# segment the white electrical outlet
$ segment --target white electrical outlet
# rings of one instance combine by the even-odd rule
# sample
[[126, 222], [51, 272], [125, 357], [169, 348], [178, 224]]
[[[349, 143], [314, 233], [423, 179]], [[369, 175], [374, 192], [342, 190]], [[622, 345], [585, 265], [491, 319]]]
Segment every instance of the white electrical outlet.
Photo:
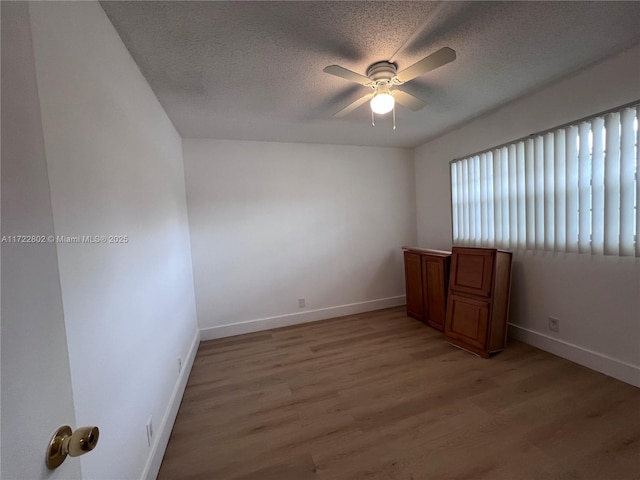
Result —
[[180, 357], [178, 357], [178, 373], [180, 374], [182, 370], [182, 358]]
[[150, 416], [146, 424], [146, 429], [148, 444], [149, 448], [151, 446], [153, 434], [154, 434], [153, 427], [153, 418], [154, 417]]
[[299, 300], [298, 298], [298, 304], [299, 308], [304, 308], [306, 306], [306, 302], [304, 298], [300, 298]]
[[553, 332], [559, 333], [560, 324], [560, 320], [558, 318], [552, 317], [548, 317], [549, 326], [549, 330]]

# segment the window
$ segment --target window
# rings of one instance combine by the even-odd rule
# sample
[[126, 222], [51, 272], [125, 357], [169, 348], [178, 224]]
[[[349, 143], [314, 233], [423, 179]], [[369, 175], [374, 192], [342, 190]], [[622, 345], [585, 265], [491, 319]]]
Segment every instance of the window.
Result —
[[455, 245], [488, 246], [501, 248], [571, 252], [640, 257], [640, 206], [640, 175], [638, 171], [639, 117], [640, 105], [634, 104], [535, 135], [458, 160], [451, 161], [453, 240]]

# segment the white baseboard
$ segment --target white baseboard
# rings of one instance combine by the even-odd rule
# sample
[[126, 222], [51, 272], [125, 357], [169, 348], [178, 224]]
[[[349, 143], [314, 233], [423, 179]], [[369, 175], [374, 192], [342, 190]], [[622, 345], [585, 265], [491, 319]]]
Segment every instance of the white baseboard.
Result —
[[200, 337], [202, 341], [233, 336], [287, 326], [317, 321], [337, 317], [404, 305], [406, 301], [406, 296], [398, 296], [351, 304], [344, 305], [277, 316], [206, 328], [200, 329]]
[[182, 370], [179, 376], [169, 401], [169, 403], [162, 421], [157, 430], [158, 434], [142, 474], [141, 478], [145, 480], [154, 480], [157, 478], [170, 436], [186, 386], [200, 342], [200, 332], [196, 331], [193, 341], [184, 361]]
[[513, 324], [509, 323], [509, 333], [510, 337], [554, 354], [599, 372], [640, 388], [640, 367], [628, 363], [565, 341]]

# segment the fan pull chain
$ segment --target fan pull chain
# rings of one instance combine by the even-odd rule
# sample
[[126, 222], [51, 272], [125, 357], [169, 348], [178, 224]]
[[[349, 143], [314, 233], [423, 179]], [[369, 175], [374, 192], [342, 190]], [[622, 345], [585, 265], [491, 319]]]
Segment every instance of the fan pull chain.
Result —
[[393, 130], [396, 130], [396, 117], [395, 104], [394, 102], [393, 109]]
[[[396, 130], [396, 116], [395, 103], [392, 109], [393, 121], [393, 130]], [[373, 111], [371, 113], [371, 119], [372, 117], [371, 123], [372, 127], [375, 127], [375, 115]]]

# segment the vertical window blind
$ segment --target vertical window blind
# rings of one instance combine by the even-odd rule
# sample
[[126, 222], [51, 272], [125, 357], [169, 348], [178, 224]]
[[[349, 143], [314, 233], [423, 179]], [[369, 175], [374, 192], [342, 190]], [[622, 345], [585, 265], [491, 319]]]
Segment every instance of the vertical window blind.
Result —
[[640, 106], [636, 104], [567, 125], [451, 162], [452, 222], [454, 244], [528, 250], [540, 250], [640, 257], [640, 195], [639, 150], [640, 136], [638, 125]]

